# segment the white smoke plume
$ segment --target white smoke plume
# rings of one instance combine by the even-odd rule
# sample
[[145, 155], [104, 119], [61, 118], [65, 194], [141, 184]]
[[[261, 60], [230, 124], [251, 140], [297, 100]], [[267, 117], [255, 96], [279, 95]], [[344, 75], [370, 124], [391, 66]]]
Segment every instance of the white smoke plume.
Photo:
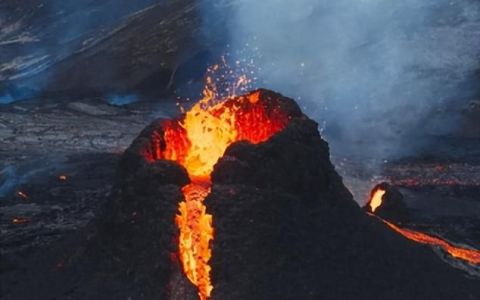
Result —
[[[228, 29], [233, 49], [247, 48], [250, 53], [243, 53], [241, 59], [250, 56], [255, 58], [259, 77], [264, 87], [271, 88], [291, 97], [300, 97], [300, 103], [305, 106], [306, 113], [317, 120], [333, 148], [333, 153], [364, 153], [382, 158], [398, 157], [408, 153], [428, 140], [425, 136], [446, 134], [454, 127], [457, 108], [477, 92], [471, 83], [479, 66], [480, 42], [480, 5], [479, 1], [409, 0], [398, 1], [388, 0], [243, 0], [230, 2], [233, 8], [229, 13]], [[441, 113], [441, 120], [435, 117]]]

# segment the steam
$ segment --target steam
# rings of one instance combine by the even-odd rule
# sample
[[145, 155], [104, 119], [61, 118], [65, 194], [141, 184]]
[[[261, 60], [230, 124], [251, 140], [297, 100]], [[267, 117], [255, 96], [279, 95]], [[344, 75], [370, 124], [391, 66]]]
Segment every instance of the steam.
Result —
[[7, 196], [14, 191], [20, 180], [20, 179], [17, 174], [16, 169], [15, 167], [11, 165], [7, 165], [2, 169], [0, 171], [0, 199]]
[[232, 48], [243, 48], [247, 45], [248, 55], [255, 58], [261, 85], [298, 98], [308, 115], [316, 119], [333, 148], [334, 153], [342, 154], [366, 152], [370, 157], [389, 158], [408, 154], [429, 139], [415, 140], [418, 136], [444, 135], [454, 128], [457, 116], [456, 111], [477, 92], [474, 88], [465, 88], [479, 66], [480, 34], [480, 4], [471, 1], [413, 0], [394, 1], [388, 0], [261, 0], [233, 1], [233, 14], [229, 26]]

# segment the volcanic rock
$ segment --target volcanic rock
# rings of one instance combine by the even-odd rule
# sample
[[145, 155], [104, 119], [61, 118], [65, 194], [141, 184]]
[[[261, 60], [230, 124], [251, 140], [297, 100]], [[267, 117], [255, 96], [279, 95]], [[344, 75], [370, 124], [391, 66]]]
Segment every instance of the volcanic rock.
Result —
[[180, 191], [180, 187], [188, 183], [189, 179], [184, 169], [169, 161], [161, 161], [151, 164], [145, 163], [134, 170], [130, 169], [124, 159], [120, 164], [118, 190], [119, 195], [106, 207], [105, 212], [106, 219], [102, 220], [97, 238], [103, 249], [118, 262], [120, 270], [127, 272], [138, 285], [143, 286], [143, 292], [147, 299], [195, 299], [196, 293], [193, 287], [183, 275], [176, 254], [178, 250], [175, 238], [178, 234], [174, 219], [178, 207], [178, 203], [183, 197]]
[[212, 270], [214, 286], [213, 299], [239, 299], [253, 297], [257, 299], [455, 299], [461, 293], [466, 300], [480, 294], [477, 282], [467, 278], [460, 272], [447, 266], [426, 247], [417, 245], [393, 233], [376, 220], [365, 216], [354, 202], [329, 160], [328, 146], [321, 138], [313, 121], [305, 119], [292, 123], [283, 131], [265, 143], [256, 146], [242, 143], [232, 145], [215, 167], [213, 175], [214, 186], [211, 194], [207, 199], [207, 205], [214, 217], [215, 238], [213, 244]]
[[[214, 167], [211, 192], [205, 201], [208, 213], [212, 214], [215, 233], [212, 245], [213, 256], [210, 262], [213, 287], [211, 299], [476, 299], [480, 297], [480, 285], [478, 279], [473, 279], [442, 261], [430, 247], [419, 245], [395, 233], [375, 217], [368, 216], [357, 205], [330, 161], [328, 145], [320, 136], [315, 122], [300, 114], [292, 118], [286, 128], [265, 142], [254, 145], [244, 142], [231, 144]], [[51, 299], [122, 299], [196, 299], [196, 291], [183, 274], [178, 257], [178, 230], [174, 221], [179, 202], [184, 200], [180, 189], [190, 181], [185, 169], [175, 162], [162, 160], [148, 161], [145, 156], [154, 136], [162, 133], [162, 121], [155, 121], [141, 133], [124, 155], [119, 165], [115, 193], [104, 208], [99, 220], [80, 237], [76, 237], [49, 251], [49, 258], [39, 255], [45, 263], [42, 270], [29, 276], [8, 299]], [[272, 92], [260, 90], [260, 102], [266, 97], [275, 97], [284, 107], [290, 107], [294, 101]], [[66, 256], [56, 270], [51, 270], [52, 262]], [[291, 111], [301, 111], [296, 107]]]
[[[477, 281], [465, 277], [463, 273], [447, 265], [427, 247], [418, 245], [397, 235], [376, 219], [366, 216], [355, 203], [330, 161], [328, 145], [319, 135], [316, 123], [304, 116], [293, 117], [287, 128], [263, 143], [255, 145], [245, 142], [235, 143], [228, 147], [223, 157], [218, 161], [212, 174], [213, 190], [206, 200], [207, 211], [212, 214], [215, 233], [213, 244], [213, 256], [211, 261], [213, 288], [212, 299], [243, 299], [247, 298], [264, 299], [361, 299], [365, 298], [382, 299], [451, 299], [459, 296], [468, 299], [480, 294]], [[156, 122], [144, 131], [125, 154], [124, 168], [133, 174], [142, 174], [146, 168], [156, 168], [143, 162], [142, 150], [149, 147], [153, 134], [161, 131], [160, 122]], [[135, 180], [126, 185], [156, 185], [143, 177], [131, 176]], [[268, 91], [262, 91], [263, 97], [278, 97], [281, 103], [293, 103], [290, 99]]]

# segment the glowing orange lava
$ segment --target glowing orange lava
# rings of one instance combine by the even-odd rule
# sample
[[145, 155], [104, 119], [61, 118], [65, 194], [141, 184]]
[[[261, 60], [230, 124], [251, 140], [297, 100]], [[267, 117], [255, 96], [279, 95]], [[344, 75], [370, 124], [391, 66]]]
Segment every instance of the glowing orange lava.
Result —
[[213, 288], [209, 276], [211, 268], [208, 264], [211, 257], [211, 250], [209, 246], [210, 242], [213, 238], [212, 216], [206, 213], [206, 206], [202, 203], [210, 192], [210, 182], [202, 182], [198, 183], [192, 183], [183, 187], [182, 191], [186, 199], [178, 205], [180, 213], [176, 218], [176, 222], [180, 232], [179, 241], [179, 248], [180, 256], [185, 274], [190, 281], [198, 287], [200, 299], [205, 299], [209, 296]]
[[416, 242], [429, 245], [436, 246], [441, 248], [455, 258], [460, 259], [473, 264], [480, 264], [480, 251], [473, 249], [458, 247], [438, 237], [415, 231], [407, 229], [403, 229], [387, 221], [381, 220], [384, 222], [391, 228], [405, 237]]
[[371, 199], [369, 203], [370, 208], [373, 213], [375, 212], [377, 208], [381, 206], [383, 199], [382, 199], [386, 192], [386, 191], [381, 189], [377, 189], [373, 194]]
[[161, 158], [176, 161], [186, 168], [191, 178], [208, 179], [216, 162], [221, 157], [228, 146], [237, 141], [244, 140], [254, 143], [261, 143], [285, 127], [290, 119], [276, 107], [267, 108], [264, 102], [259, 101], [261, 92], [257, 91], [243, 96], [217, 100], [212, 95], [210, 90], [204, 91], [204, 97], [185, 114], [182, 120], [167, 121], [163, 124], [165, 148], [163, 149], [159, 144], [156, 150], [156, 160]]
[[[465, 247], [458, 247], [438, 237], [424, 233], [408, 229], [404, 229], [388, 221], [384, 220], [377, 216], [380, 219], [392, 229], [402, 235], [408, 239], [412, 240], [419, 243], [439, 247], [448, 253], [455, 258], [460, 259], [473, 264], [480, 264], [480, 251], [474, 249], [470, 249]], [[386, 191], [381, 189], [376, 189], [373, 193], [372, 197], [369, 204], [373, 213], [382, 203], [382, 198]]]
[[[263, 142], [286, 127], [290, 119], [281, 109], [275, 99], [263, 98], [260, 90], [241, 96], [231, 96], [224, 99], [216, 99], [217, 95], [212, 79], [207, 78], [207, 85], [203, 93], [204, 97], [179, 119], [166, 121], [162, 123], [161, 129], [152, 136], [152, 148], [145, 152], [145, 157], [151, 161], [161, 159], [176, 161], [186, 169], [192, 182], [182, 188], [185, 200], [179, 204], [179, 214], [175, 219], [180, 232], [179, 237], [179, 253], [184, 272], [191, 282], [197, 286], [200, 299], [207, 299], [210, 295], [213, 288], [210, 278], [210, 272], [211, 268], [208, 264], [212, 254], [209, 243], [213, 240], [212, 216], [207, 213], [203, 200], [209, 195], [211, 183], [210, 176], [215, 164], [223, 155], [227, 147], [233, 143], [244, 140], [254, 144]], [[245, 77], [241, 77], [235, 87], [246, 81]]]

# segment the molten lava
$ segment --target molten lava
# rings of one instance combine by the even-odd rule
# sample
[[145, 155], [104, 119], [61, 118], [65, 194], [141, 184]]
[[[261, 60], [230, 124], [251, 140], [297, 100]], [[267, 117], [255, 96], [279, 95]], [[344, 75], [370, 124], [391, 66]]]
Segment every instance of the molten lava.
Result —
[[[474, 264], [480, 264], [480, 251], [463, 247], [458, 247], [438, 237], [424, 233], [408, 229], [403, 229], [396, 225], [377, 216], [380, 219], [392, 229], [407, 238], [416, 242], [423, 244], [439, 247], [449, 254], [453, 257]], [[372, 212], [375, 212], [376, 209], [382, 205], [382, 198], [386, 191], [379, 188], [373, 191], [371, 199], [369, 203]]]
[[208, 264], [211, 257], [211, 250], [209, 247], [210, 242], [213, 238], [212, 216], [206, 213], [206, 206], [202, 203], [210, 192], [210, 182], [204, 182], [202, 183], [192, 183], [183, 187], [182, 191], [186, 199], [178, 205], [180, 213], [176, 218], [176, 222], [180, 232], [179, 241], [179, 248], [180, 256], [185, 274], [190, 281], [198, 287], [200, 299], [204, 299], [209, 296], [213, 288], [211, 284], [209, 275], [211, 267]]
[[382, 199], [386, 192], [387, 191], [380, 189], [378, 189], [374, 191], [370, 201], [369, 202], [370, 209], [373, 214], [379, 206], [380, 207], [382, 203], [383, 199]]
[[[280, 131], [287, 125], [289, 118], [277, 107], [270, 107], [266, 101], [260, 101], [260, 90], [243, 96], [217, 100], [212, 95], [207, 89], [204, 93], [204, 98], [190, 109], [181, 120], [173, 120], [165, 121], [162, 125], [164, 131], [163, 136], [154, 136], [154, 150], [152, 159], [165, 159], [175, 161], [184, 166], [192, 179], [198, 178], [202, 181], [208, 180], [215, 164], [230, 144], [243, 140], [253, 143], [261, 143]], [[162, 139], [166, 146], [162, 147]]]
[[438, 237], [415, 231], [407, 229], [403, 229], [387, 221], [383, 220], [388, 226], [405, 237], [416, 242], [420, 243], [439, 247], [448, 253], [455, 258], [460, 259], [473, 264], [480, 264], [480, 251], [473, 249], [458, 247]]
[[[211, 185], [210, 176], [215, 164], [223, 155], [228, 146], [238, 141], [246, 141], [256, 144], [266, 141], [272, 136], [286, 127], [290, 118], [281, 108], [277, 100], [262, 96], [262, 91], [252, 92], [243, 96], [231, 96], [224, 99], [217, 99], [215, 89], [211, 86], [212, 80], [207, 77], [207, 86], [204, 91], [204, 98], [195, 105], [179, 119], [164, 121], [161, 125], [161, 129], [156, 131], [152, 137], [151, 148], [146, 150], [144, 154], [147, 160], [152, 161], [162, 159], [175, 161], [186, 169], [192, 182], [183, 187], [184, 201], [179, 204], [179, 213], [175, 219], [180, 232], [179, 237], [179, 254], [184, 272], [191, 282], [197, 286], [200, 299], [207, 299], [210, 295], [213, 288], [210, 278], [210, 270], [209, 261], [212, 255], [210, 247], [214, 232], [212, 224], [212, 216], [208, 214], [203, 201], [209, 194]], [[242, 76], [240, 80], [245, 80]]]

